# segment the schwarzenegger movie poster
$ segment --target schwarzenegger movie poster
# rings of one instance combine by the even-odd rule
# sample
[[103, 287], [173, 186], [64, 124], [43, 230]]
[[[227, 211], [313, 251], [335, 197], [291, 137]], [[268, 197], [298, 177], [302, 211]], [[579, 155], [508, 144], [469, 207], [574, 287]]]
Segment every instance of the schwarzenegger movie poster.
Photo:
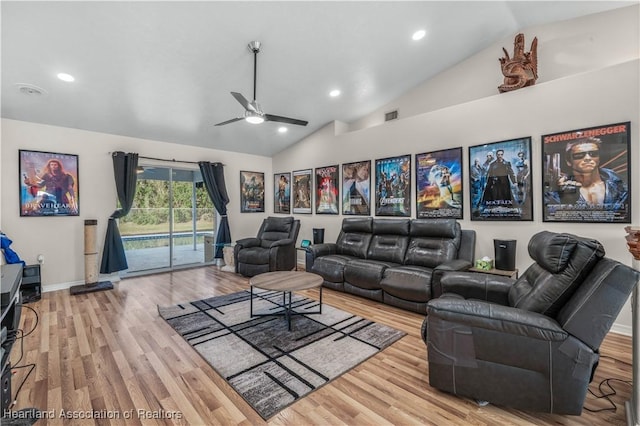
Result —
[[375, 160], [375, 201], [376, 207], [375, 214], [379, 216], [392, 216], [411, 217], [411, 184], [410, 180], [411, 170], [411, 155], [402, 156], [380, 159]]
[[79, 216], [78, 155], [23, 150], [19, 150], [20, 196], [20, 216]]
[[371, 214], [370, 203], [370, 174], [371, 160], [342, 164], [342, 213], [346, 215], [364, 215], [368, 216]]
[[315, 169], [316, 195], [316, 214], [339, 214], [339, 204], [338, 175], [338, 165], [333, 166], [321, 167]]
[[542, 136], [543, 184], [543, 221], [552, 222], [631, 223], [630, 136], [630, 123], [627, 122], [561, 132]]
[[480, 221], [533, 221], [533, 207], [531, 177], [531, 137], [516, 139], [469, 147], [469, 176], [470, 186], [471, 220]]
[[448, 218], [463, 219], [463, 211], [462, 148], [456, 148], [420, 154], [416, 154], [416, 218]]

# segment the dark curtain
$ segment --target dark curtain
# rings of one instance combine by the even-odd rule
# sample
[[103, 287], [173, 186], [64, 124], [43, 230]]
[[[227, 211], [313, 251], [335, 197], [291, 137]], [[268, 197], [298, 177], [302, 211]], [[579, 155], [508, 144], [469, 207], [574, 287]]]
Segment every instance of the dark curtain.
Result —
[[138, 154], [134, 153], [126, 153], [118, 151], [113, 153], [113, 160], [114, 174], [118, 198], [121, 208], [113, 212], [109, 219], [103, 251], [101, 264], [100, 273], [108, 274], [127, 269], [128, 266], [122, 241], [117, 224], [116, 219], [126, 216], [129, 212], [133, 203], [136, 187], [137, 175], [136, 171], [138, 164]]
[[216, 245], [215, 258], [223, 258], [223, 245], [231, 243], [231, 236], [228, 221], [226, 204], [227, 206], [229, 199], [225, 184], [223, 164], [218, 163], [203, 162], [198, 162], [206, 190], [216, 209], [222, 218], [218, 228], [216, 239]]

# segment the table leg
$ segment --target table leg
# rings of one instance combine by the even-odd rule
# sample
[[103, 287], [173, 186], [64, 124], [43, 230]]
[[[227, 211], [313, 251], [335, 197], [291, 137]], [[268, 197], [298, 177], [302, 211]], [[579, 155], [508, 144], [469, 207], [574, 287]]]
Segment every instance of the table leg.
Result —
[[251, 286], [250, 289], [251, 292], [250, 297], [250, 318], [254, 317], [253, 316], [253, 286]]
[[323, 292], [322, 285], [319, 289], [319, 314], [322, 314], [322, 290]]
[[291, 331], [291, 303], [292, 295], [291, 297], [292, 292], [287, 292], [289, 297], [288, 306], [284, 309], [286, 309], [286, 314], [288, 325], [288, 331]]

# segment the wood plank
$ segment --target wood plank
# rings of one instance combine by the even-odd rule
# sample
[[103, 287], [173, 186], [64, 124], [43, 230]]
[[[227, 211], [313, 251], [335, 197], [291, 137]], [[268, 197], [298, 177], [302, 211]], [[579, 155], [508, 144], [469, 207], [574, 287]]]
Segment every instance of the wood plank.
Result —
[[[323, 289], [323, 303], [402, 330], [407, 336], [345, 374], [282, 411], [266, 422], [157, 314], [157, 305], [166, 306], [249, 289], [249, 280], [234, 273], [220, 271], [217, 267], [203, 267], [126, 279], [116, 284], [114, 290], [73, 296], [67, 291], [45, 292], [41, 300], [27, 305], [38, 312], [39, 321], [33, 333], [24, 338], [22, 364], [33, 362], [37, 367], [26, 381], [17, 399], [16, 409], [34, 406], [42, 410], [101, 410], [123, 411], [137, 409], [159, 414], [163, 410], [179, 410], [183, 419], [139, 419], [135, 411], [130, 419], [101, 420], [95, 424], [157, 424], [294, 425], [305, 424], [358, 425], [381, 424], [566, 425], [625, 424], [624, 402], [630, 398], [631, 387], [621, 382], [612, 381], [618, 395], [612, 397], [618, 409], [595, 413], [584, 410], [581, 416], [565, 416], [525, 412], [493, 406], [480, 407], [473, 401], [442, 392], [429, 386], [426, 346], [419, 335], [424, 316], [355, 296], [327, 289]], [[608, 378], [631, 380], [631, 337], [610, 333], [601, 346], [601, 360], [590, 389], [599, 395], [598, 384]], [[26, 308], [22, 316], [22, 327], [28, 332], [36, 323], [35, 314]], [[607, 401], [588, 395], [584, 406], [593, 409], [607, 408]], [[14, 370], [14, 391], [26, 376], [27, 368]], [[67, 424], [58, 419], [42, 419], [38, 425]], [[304, 296], [318, 299], [318, 289], [300, 291]], [[18, 361], [20, 350], [14, 349], [11, 361]]]

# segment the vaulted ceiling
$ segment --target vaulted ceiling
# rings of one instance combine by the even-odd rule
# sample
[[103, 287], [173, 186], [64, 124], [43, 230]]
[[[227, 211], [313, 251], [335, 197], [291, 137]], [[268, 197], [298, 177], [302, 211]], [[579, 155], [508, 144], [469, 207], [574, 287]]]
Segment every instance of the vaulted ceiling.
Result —
[[[2, 2], [2, 117], [126, 136], [270, 156], [290, 146], [333, 120], [355, 121], [446, 69], [505, 37], [511, 37], [523, 28], [625, 6], [636, 2], [586, 1], [469, 1], [427, 1], [281, 2], [269, 1], [203, 2], [109, 2], [75, 1]], [[270, 122], [254, 125], [241, 120], [221, 127], [214, 124], [243, 115], [244, 109], [229, 92], [239, 92], [251, 102], [253, 95], [253, 55], [246, 46], [255, 39], [262, 43], [257, 66], [257, 99], [266, 113], [309, 121], [307, 127]], [[418, 41], [411, 40], [413, 32], [424, 28], [426, 36]], [[56, 76], [62, 72], [73, 75], [75, 82], [64, 82]], [[333, 88], [342, 91], [337, 97], [328, 96]]]

